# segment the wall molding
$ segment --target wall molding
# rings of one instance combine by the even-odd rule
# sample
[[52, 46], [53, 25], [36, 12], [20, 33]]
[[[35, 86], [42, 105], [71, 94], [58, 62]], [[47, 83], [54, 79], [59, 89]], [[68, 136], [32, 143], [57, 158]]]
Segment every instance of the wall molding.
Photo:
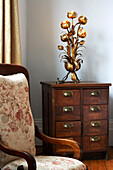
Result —
[[[113, 119], [110, 119], [109, 122], [109, 146], [113, 146]], [[35, 124], [37, 124], [41, 132], [42, 132], [42, 119], [35, 119], [34, 123], [35, 121]], [[38, 139], [37, 141], [36, 139], [36, 145], [41, 146], [42, 145], [42, 141]]]

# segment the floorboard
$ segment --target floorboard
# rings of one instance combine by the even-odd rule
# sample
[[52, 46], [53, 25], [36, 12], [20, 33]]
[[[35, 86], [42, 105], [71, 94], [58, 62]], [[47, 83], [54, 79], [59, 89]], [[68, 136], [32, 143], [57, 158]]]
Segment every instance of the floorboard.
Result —
[[88, 170], [91, 170], [91, 161], [90, 160], [86, 160], [82, 162], [88, 167]]
[[98, 160], [98, 162], [99, 170], [106, 170], [106, 165], [105, 160], [101, 159], [103, 160]]

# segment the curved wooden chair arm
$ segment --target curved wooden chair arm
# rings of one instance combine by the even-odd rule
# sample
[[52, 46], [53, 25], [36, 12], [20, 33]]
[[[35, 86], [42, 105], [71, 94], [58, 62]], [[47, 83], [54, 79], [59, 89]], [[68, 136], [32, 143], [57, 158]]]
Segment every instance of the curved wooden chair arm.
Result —
[[35, 125], [35, 136], [47, 143], [55, 144], [66, 145], [71, 146], [73, 148], [74, 152], [74, 153], [73, 157], [77, 159], [80, 159], [81, 157], [81, 151], [80, 146], [76, 141], [67, 139], [57, 138], [50, 137], [46, 135], [41, 132], [40, 131], [37, 125]]
[[28, 165], [28, 170], [36, 170], [36, 162], [33, 156], [30, 154], [24, 151], [18, 150], [13, 149], [8, 147], [9, 146], [4, 145], [0, 140], [0, 149], [1, 151], [10, 155], [15, 156], [22, 158], [23, 158], [27, 161]]

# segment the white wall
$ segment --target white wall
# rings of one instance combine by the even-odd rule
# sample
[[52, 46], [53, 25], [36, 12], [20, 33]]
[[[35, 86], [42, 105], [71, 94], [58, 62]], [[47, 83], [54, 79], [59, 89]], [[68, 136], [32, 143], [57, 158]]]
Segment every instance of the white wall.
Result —
[[41, 88], [40, 81], [50, 80], [54, 80], [56, 79], [56, 75], [55, 66], [56, 68], [55, 53], [54, 48], [56, 45], [54, 41], [54, 31], [53, 26], [52, 9], [52, 5], [50, 0], [38, 0], [40, 1], [34, 0], [29, 0], [28, 3], [28, 52], [28, 67], [31, 77], [31, 85], [32, 93], [31, 91], [32, 105], [32, 109], [36, 119], [41, 119]]
[[[41, 119], [42, 112], [41, 99], [41, 88], [40, 81], [53, 80], [55, 81], [58, 76], [61, 80], [66, 74], [63, 64], [63, 62], [60, 63], [59, 55], [60, 51], [56, 47], [61, 44], [60, 37], [62, 30], [60, 26], [61, 21], [66, 20], [67, 11], [73, 10], [77, 12], [79, 16], [83, 14], [88, 17], [88, 22], [85, 28], [87, 32], [86, 43], [85, 42], [86, 49], [84, 49], [83, 58], [84, 62], [80, 71], [78, 71], [79, 78], [83, 81], [93, 81], [108, 82], [113, 83], [113, 24], [112, 20], [113, 14], [113, 1], [109, 0], [97, 0], [93, 1], [89, 0], [29, 0], [19, 0], [20, 10], [20, 20], [22, 43], [22, 52], [23, 62], [27, 67], [30, 73], [31, 85], [31, 90], [32, 108], [35, 119]], [[113, 125], [113, 112], [112, 114], [113, 106], [113, 87], [110, 87], [110, 113], [111, 125]], [[113, 131], [112, 127], [111, 130]]]

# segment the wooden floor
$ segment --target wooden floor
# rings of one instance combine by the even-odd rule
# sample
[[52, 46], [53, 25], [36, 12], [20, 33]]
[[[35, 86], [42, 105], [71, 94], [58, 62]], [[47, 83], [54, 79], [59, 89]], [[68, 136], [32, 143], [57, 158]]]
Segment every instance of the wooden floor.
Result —
[[88, 170], [113, 170], [113, 159], [111, 160], [106, 161], [108, 160], [101, 160], [103, 159], [99, 160], [93, 160], [83, 161], [85, 164], [86, 166], [87, 164]]
[[[102, 159], [94, 160], [85, 160], [81, 162], [84, 162], [85, 164], [86, 166], [87, 164], [88, 170], [113, 170], [113, 147], [110, 147], [109, 150], [109, 160]], [[42, 148], [37, 148], [38, 153], [42, 151]]]
[[113, 147], [110, 147], [109, 152], [109, 160], [99, 159], [101, 160], [87, 160], [83, 161], [85, 164], [86, 166], [87, 164], [88, 170], [113, 170]]

